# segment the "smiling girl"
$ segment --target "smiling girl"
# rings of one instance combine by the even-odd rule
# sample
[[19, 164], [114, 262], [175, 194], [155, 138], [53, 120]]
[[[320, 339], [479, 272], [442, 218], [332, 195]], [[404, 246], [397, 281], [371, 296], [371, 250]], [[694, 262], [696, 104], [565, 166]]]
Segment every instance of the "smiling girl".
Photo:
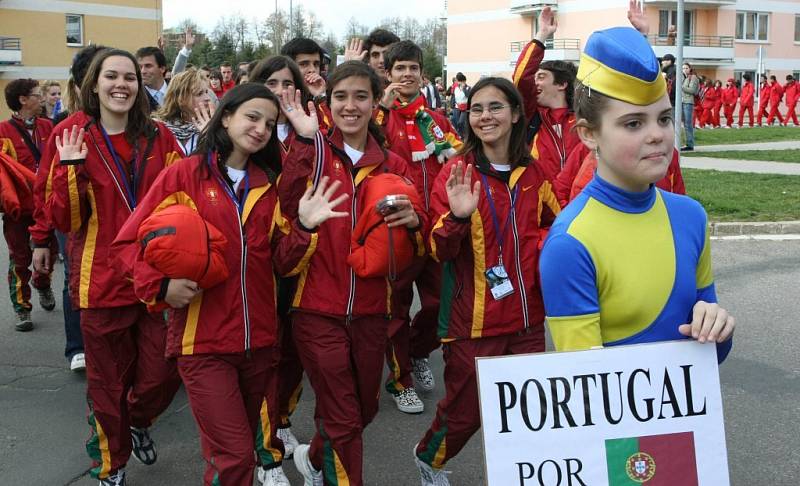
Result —
[[157, 119], [161, 120], [173, 134], [180, 145], [185, 155], [191, 155], [197, 146], [200, 138], [200, 133], [214, 112], [214, 107], [211, 101], [209, 82], [201, 72], [193, 68], [189, 68], [173, 77], [168, 86], [163, 105], [155, 115]]
[[107, 49], [95, 55], [81, 88], [82, 111], [70, 117], [74, 124], [55, 137], [60, 163], [53, 168], [52, 194], [44, 207], [56, 229], [69, 235], [70, 295], [75, 306], [81, 310], [81, 327], [86, 353], [87, 396], [92, 436], [86, 448], [94, 462], [91, 474], [103, 484], [124, 484], [124, 467], [131, 453], [146, 465], [156, 462], [156, 451], [146, 429], [168, 406], [180, 383], [174, 364], [164, 359], [165, 328], [163, 316], [151, 314], [135, 295], [132, 283], [121, 275], [112, 263], [111, 242], [163, 168], [180, 157], [180, 150], [172, 134], [161, 124], [148, 119], [148, 106], [139, 68], [134, 57], [125, 50]]
[[[342, 191], [350, 197], [350, 217], [328, 221], [319, 228], [320, 245], [299, 277], [292, 305], [292, 321], [294, 337], [301, 360], [316, 395], [316, 434], [309, 445], [299, 445], [294, 452], [294, 461], [308, 486], [321, 483], [323, 476], [326, 484], [362, 486], [362, 431], [377, 414], [383, 362], [391, 309], [391, 285], [387, 278], [360, 278], [346, 262], [351, 250], [351, 238], [357, 219], [374, 208], [364, 206], [364, 189], [372, 176], [387, 172], [405, 176], [407, 172], [406, 162], [382, 147], [383, 137], [371, 118], [382, 96], [381, 80], [370, 67], [359, 61], [350, 61], [338, 66], [329, 80], [327, 97], [335, 126], [325, 134], [321, 133], [313, 102], [308, 103], [308, 115], [302, 105], [300, 92], [284, 93], [283, 110], [298, 135], [284, 164], [280, 187], [281, 203], [288, 215], [296, 211], [298, 195], [325, 176], [341, 183]], [[415, 241], [421, 241], [426, 216], [415, 213], [409, 198], [398, 199], [397, 211], [385, 218], [388, 226], [407, 227]]]
[[541, 279], [548, 324], [557, 350], [572, 350], [688, 338], [717, 343], [718, 358], [721, 362], [730, 350], [734, 320], [717, 302], [711, 265], [707, 217], [702, 207], [689, 197], [669, 193], [653, 186], [667, 171], [673, 150], [674, 130], [670, 100], [654, 53], [641, 34], [632, 29], [620, 27], [596, 32], [588, 39], [578, 72], [575, 101], [578, 133], [586, 146], [595, 153], [598, 164], [594, 178], [558, 217], [544, 246], [540, 266]]
[[[209, 123], [195, 154], [166, 169], [152, 186], [145, 199], [120, 232], [117, 242], [123, 249], [128, 272], [133, 276], [139, 298], [149, 302], [164, 300], [172, 307], [169, 323], [167, 357], [174, 357], [188, 394], [192, 412], [200, 430], [205, 466], [204, 485], [252, 485], [255, 462], [253, 452], [261, 406], [266, 390], [274, 390], [278, 379], [277, 355], [280, 330], [275, 307], [276, 288], [272, 274], [291, 275], [301, 271], [319, 243], [316, 228], [330, 217], [344, 217], [348, 214], [331, 210], [347, 199], [346, 194], [331, 200], [340, 183], [328, 184], [324, 177], [314, 192], [308, 188], [298, 201], [298, 217], [290, 224], [281, 214], [275, 183], [278, 173], [273, 169], [280, 150], [274, 133], [279, 109], [278, 98], [262, 85], [250, 83], [229, 89]], [[143, 250], [136, 233], [145, 218], [173, 204], [182, 204], [194, 208], [205, 221], [220, 230], [228, 239], [223, 255], [230, 275], [222, 284], [200, 290], [196, 281], [168, 278], [142, 261]], [[265, 435], [273, 438], [277, 421], [277, 397], [274, 392], [266, 394], [271, 427]]]

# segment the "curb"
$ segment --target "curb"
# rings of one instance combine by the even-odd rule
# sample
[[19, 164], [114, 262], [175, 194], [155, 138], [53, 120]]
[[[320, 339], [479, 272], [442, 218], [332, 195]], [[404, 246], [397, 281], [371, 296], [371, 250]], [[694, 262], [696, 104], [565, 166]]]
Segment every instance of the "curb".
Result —
[[777, 222], [710, 222], [710, 236], [729, 236], [752, 235], [777, 235], [800, 234], [800, 221], [781, 221]]

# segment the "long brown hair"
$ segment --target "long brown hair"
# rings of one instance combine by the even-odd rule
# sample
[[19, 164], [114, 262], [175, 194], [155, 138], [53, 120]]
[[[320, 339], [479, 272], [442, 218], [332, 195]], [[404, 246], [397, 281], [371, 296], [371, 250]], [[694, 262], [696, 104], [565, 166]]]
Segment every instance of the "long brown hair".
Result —
[[[482, 78], [471, 90], [467, 102], [467, 115], [471, 106], [473, 96], [482, 89], [489, 87], [494, 87], [503, 93], [509, 104], [512, 112], [519, 115], [517, 122], [512, 124], [508, 150], [509, 162], [513, 165], [527, 165], [530, 160], [529, 149], [527, 141], [527, 121], [524, 113], [522, 96], [514, 85], [508, 79], [497, 77]], [[469, 123], [466, 123], [466, 134], [464, 143], [459, 153], [464, 154], [475, 152], [477, 158], [484, 158], [483, 143], [477, 136]]]
[[141, 71], [136, 60], [132, 54], [127, 51], [118, 49], [108, 49], [99, 52], [92, 61], [81, 88], [81, 102], [85, 113], [99, 121], [101, 116], [99, 96], [95, 91], [104, 61], [110, 57], [117, 56], [128, 58], [134, 66], [137, 79], [138, 89], [134, 103], [129, 112], [125, 134], [129, 143], [134, 144], [141, 136], [150, 137], [155, 135], [155, 126], [149, 117], [149, 105], [142, 79]]

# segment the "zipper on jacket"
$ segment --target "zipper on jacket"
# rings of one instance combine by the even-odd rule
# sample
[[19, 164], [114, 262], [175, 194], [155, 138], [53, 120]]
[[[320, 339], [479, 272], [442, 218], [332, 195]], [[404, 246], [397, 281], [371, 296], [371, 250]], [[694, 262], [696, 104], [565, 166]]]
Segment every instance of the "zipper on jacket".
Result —
[[[516, 209], [512, 203], [511, 214], [512, 231], [514, 239], [515, 262], [518, 282], [520, 289], [520, 294], [522, 307], [522, 311], [525, 329], [529, 328], [529, 319], [527, 305], [527, 297], [523, 280], [520, 256], [520, 251], [519, 238], [516, 221]], [[510, 188], [507, 184], [506, 186], [511, 202], [512, 194]], [[521, 193], [516, 196], [521, 198]]]
[[426, 212], [430, 212], [430, 207], [428, 181], [428, 177], [426, 164], [427, 158], [421, 162], [422, 167], [423, 181], [423, 188]]
[[[348, 265], [349, 269], [350, 279], [349, 293], [346, 314], [346, 322], [348, 327], [352, 317], [355, 295], [355, 286], [356, 282], [354, 269]], [[356, 219], [357, 193], [356, 195], [357, 188], [351, 172], [350, 179], [353, 190], [353, 193], [351, 203], [351, 235], [355, 228]], [[348, 256], [352, 251], [352, 239], [350, 239]]]
[[246, 270], [247, 248], [245, 233], [241, 214], [239, 214], [238, 208], [234, 205], [239, 223], [241, 246], [241, 259], [240, 272], [241, 286], [244, 320], [244, 330], [245, 334], [244, 338], [245, 353], [248, 358], [250, 356], [251, 336], [248, 303], [246, 289]]

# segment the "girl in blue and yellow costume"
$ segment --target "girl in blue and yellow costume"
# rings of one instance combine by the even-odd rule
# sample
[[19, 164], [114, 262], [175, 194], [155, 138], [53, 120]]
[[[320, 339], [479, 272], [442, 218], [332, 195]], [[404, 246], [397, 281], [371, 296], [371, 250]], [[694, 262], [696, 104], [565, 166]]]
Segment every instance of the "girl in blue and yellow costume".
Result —
[[540, 268], [546, 316], [557, 351], [692, 338], [702, 342], [717, 342], [718, 361], [724, 360], [731, 348], [734, 318], [718, 305], [711, 266], [707, 216], [701, 205], [689, 197], [664, 192], [653, 185], [666, 174], [673, 150], [674, 130], [672, 110], [656, 56], [644, 37], [632, 28], [618, 27], [592, 33], [582, 54], [575, 89], [576, 128], [585, 146], [594, 151], [598, 161], [597, 173], [584, 191], [563, 210], [553, 225], [541, 255]]

